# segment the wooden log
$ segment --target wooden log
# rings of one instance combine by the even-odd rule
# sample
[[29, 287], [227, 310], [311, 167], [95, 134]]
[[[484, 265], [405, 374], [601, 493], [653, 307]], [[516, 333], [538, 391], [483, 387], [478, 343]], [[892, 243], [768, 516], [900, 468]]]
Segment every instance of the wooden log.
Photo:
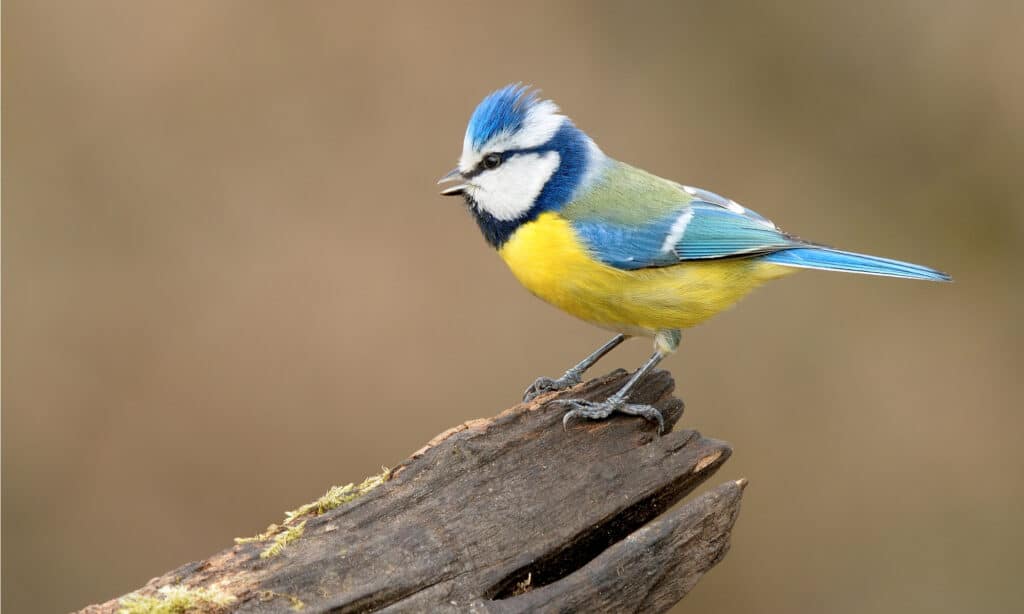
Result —
[[562, 410], [550, 401], [560, 398], [604, 399], [622, 384], [627, 373], [619, 371], [563, 392], [549, 394], [511, 408], [490, 419], [472, 420], [441, 434], [377, 482], [332, 491], [318, 505], [306, 506], [269, 533], [153, 579], [135, 593], [81, 610], [86, 613], [139, 612], [176, 598], [196, 612], [275, 612], [301, 609], [305, 612], [586, 612], [665, 611], [683, 597], [726, 553], [745, 481], [730, 481], [671, 511], [671, 507], [717, 470], [731, 454], [730, 446], [690, 430], [671, 430], [684, 411], [682, 402], [672, 397], [673, 380], [665, 371], [652, 374], [634, 390], [632, 401], [655, 404], [665, 415], [667, 432], [658, 438], [653, 425], [640, 418], [619, 416], [602, 422], [579, 421], [562, 430]]

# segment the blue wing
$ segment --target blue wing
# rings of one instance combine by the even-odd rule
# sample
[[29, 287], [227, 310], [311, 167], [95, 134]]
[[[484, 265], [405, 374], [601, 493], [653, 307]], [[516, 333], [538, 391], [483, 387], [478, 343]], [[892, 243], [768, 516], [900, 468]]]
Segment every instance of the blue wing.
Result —
[[634, 168], [619, 164], [606, 173], [604, 180], [566, 206], [561, 212], [594, 257], [608, 265], [627, 270], [669, 266], [682, 262], [733, 257], [755, 257], [784, 266], [949, 282], [948, 274], [920, 265], [833, 249], [808, 243], [782, 232], [770, 221], [753, 211], [711, 192], [667, 181]]
[[638, 224], [624, 224], [591, 217], [572, 221], [574, 229], [596, 258], [609, 265], [628, 270], [652, 267], [669, 266], [684, 261], [764, 254], [806, 244], [785, 234], [763, 217], [733, 202], [722, 199], [723, 205], [709, 201], [713, 194], [692, 189], [695, 200], [684, 202], [664, 216]]

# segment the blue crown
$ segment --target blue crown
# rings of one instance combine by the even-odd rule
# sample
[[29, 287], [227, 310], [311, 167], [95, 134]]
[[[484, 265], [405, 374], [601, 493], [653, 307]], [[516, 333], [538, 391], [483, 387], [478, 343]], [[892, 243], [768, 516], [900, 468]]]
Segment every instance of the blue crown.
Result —
[[521, 83], [508, 85], [488, 95], [476, 108], [469, 122], [467, 132], [474, 148], [479, 149], [495, 136], [502, 133], [513, 134], [522, 128], [528, 111], [539, 102], [538, 93], [521, 84]]

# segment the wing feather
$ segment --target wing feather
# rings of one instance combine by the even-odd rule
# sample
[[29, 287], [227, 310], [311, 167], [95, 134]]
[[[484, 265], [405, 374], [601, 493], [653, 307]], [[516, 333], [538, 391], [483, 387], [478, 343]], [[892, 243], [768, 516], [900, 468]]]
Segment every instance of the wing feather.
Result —
[[764, 254], [807, 244], [782, 232], [770, 221], [753, 211], [711, 192], [674, 183], [626, 166], [622, 165], [564, 209], [563, 215], [570, 221], [578, 236], [596, 258], [609, 265], [628, 270], [675, 265], [684, 261], [749, 256]]

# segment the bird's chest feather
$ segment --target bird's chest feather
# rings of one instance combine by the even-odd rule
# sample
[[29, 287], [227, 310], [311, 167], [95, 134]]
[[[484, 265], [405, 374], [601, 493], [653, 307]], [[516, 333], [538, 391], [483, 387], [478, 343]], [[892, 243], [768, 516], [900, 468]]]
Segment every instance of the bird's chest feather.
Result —
[[548, 212], [518, 228], [498, 252], [520, 282], [536, 296], [580, 318], [605, 327], [631, 334], [693, 326], [730, 305], [765, 280], [782, 275], [779, 267], [746, 259], [682, 263], [674, 266], [635, 270], [622, 270], [603, 263], [593, 258], [578, 238], [569, 222], [556, 213]]
[[519, 227], [501, 247], [498, 252], [516, 277], [527, 289], [543, 298], [548, 298], [566, 290], [565, 285], [573, 283], [573, 278], [600, 275], [603, 265], [591, 258], [577, 238], [568, 221], [556, 214], [548, 212], [541, 214], [538, 218]]
[[538, 297], [580, 318], [600, 323], [615, 319], [609, 308], [612, 303], [621, 303], [621, 294], [631, 283], [628, 275], [593, 258], [578, 239], [569, 222], [555, 213], [547, 212], [520, 227], [499, 250], [499, 254], [522, 285]]

